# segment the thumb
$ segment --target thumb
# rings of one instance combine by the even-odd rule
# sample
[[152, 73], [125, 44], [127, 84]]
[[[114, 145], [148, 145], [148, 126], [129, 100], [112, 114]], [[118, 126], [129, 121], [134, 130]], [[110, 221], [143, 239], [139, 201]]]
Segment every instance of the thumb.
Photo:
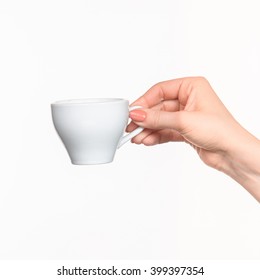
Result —
[[146, 128], [157, 130], [162, 129], [173, 129], [178, 131], [179, 132], [183, 131], [185, 127], [187, 124], [188, 118], [190, 117], [189, 112], [184, 111], [170, 112], [156, 110], [148, 109], [141, 109], [143, 110], [137, 109], [139, 110], [134, 110], [130, 112], [129, 116], [132, 120], [135, 123], [139, 126]]

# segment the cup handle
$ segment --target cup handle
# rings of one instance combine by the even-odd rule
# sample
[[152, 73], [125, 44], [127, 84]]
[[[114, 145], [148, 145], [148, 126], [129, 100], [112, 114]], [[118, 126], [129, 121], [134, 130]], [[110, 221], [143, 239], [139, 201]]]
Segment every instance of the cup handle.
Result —
[[[140, 133], [145, 129], [141, 127], [137, 127], [136, 129], [122, 137], [117, 147], [118, 149], [127, 142]], [[129, 112], [133, 110], [139, 109], [144, 107], [141, 106], [133, 106], [129, 108]]]

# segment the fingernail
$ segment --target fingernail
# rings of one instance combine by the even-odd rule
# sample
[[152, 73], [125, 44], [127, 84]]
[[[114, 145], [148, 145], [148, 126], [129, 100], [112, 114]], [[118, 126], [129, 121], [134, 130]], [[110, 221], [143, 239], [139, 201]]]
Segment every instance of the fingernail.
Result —
[[141, 110], [134, 110], [130, 112], [129, 117], [134, 121], [141, 122], [145, 120], [146, 116], [146, 112]]

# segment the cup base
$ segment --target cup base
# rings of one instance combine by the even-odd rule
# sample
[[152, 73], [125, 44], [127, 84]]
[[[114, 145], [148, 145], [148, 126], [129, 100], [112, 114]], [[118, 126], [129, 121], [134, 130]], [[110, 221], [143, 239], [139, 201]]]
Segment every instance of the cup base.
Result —
[[72, 161], [70, 162], [74, 165], [98, 165], [110, 163], [114, 160], [113, 159], [111, 160], [95, 161]]

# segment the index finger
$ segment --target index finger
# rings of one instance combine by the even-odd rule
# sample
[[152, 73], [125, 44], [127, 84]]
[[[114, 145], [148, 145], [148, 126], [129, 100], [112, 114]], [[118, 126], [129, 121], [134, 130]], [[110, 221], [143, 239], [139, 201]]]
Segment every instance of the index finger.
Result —
[[150, 108], [160, 103], [165, 100], [171, 100], [178, 99], [179, 91], [180, 93], [180, 88], [183, 82], [184, 78], [181, 78], [177, 79], [160, 82], [151, 87], [146, 93], [131, 104], [131, 106], [138, 105], [139, 105], [145, 108]]

